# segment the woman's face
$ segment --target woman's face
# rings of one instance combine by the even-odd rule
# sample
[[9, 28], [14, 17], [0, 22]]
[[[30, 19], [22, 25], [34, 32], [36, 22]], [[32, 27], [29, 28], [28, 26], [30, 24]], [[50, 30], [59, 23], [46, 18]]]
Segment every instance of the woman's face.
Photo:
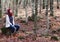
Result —
[[10, 13], [12, 13], [12, 10], [10, 10]]
[[10, 9], [7, 10], [9, 16], [12, 16], [12, 10]]

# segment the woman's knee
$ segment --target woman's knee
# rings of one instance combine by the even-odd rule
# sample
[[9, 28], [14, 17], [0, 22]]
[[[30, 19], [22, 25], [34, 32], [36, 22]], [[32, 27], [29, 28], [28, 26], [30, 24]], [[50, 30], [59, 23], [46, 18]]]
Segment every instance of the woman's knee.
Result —
[[14, 27], [10, 26], [9, 28], [11, 31], [13, 33], [15, 29]]
[[20, 26], [19, 25], [15, 25], [16, 28], [20, 28]]

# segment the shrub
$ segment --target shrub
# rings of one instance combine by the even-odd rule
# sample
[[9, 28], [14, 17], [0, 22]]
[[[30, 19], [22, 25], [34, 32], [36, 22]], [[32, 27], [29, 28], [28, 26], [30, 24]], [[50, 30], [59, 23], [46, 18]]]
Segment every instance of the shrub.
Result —
[[22, 19], [22, 17], [18, 17], [21, 19]]
[[28, 21], [34, 21], [34, 19], [33, 18], [29, 16], [28, 19]]
[[48, 34], [41, 34], [41, 36], [45, 36], [43, 37], [48, 38], [50, 35], [51, 37], [51, 35], [47, 33]]
[[25, 32], [25, 30], [20, 30], [23, 32]]
[[56, 30], [59, 32], [60, 32], [60, 29]]
[[58, 41], [59, 40], [57, 36], [53, 36], [52, 35], [51, 40], [55, 40]]
[[22, 39], [21, 40], [26, 38], [22, 37], [24, 36], [19, 36], [18, 39]]
[[34, 21], [35, 15], [36, 14], [32, 14], [31, 18], [29, 15], [28, 20], [30, 21]]
[[57, 16], [54, 16], [54, 19], [57, 19]]
[[53, 30], [52, 33], [56, 33], [56, 30]]
[[20, 23], [25, 23], [27, 22], [23, 20], [22, 19]]
[[50, 16], [55, 16], [52, 14], [50, 14]]
[[2, 34], [6, 34], [7, 31], [5, 27], [3, 27], [2, 29], [1, 27]]
[[2, 34], [9, 35], [11, 35], [11, 32], [9, 28], [7, 28], [3, 27], [2, 29], [1, 27]]

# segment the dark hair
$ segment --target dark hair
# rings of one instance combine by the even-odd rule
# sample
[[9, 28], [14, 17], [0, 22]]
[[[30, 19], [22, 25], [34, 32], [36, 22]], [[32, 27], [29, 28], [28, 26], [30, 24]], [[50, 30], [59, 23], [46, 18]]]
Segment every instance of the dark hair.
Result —
[[13, 13], [9, 11], [12, 9], [9, 9], [7, 10], [8, 16], [12, 16], [13, 14]]

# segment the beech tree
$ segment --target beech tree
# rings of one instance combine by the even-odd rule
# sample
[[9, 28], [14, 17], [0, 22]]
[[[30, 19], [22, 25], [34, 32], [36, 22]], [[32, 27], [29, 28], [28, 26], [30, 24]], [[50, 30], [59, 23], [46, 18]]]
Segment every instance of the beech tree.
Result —
[[35, 0], [35, 8], [34, 19], [34, 28], [35, 38], [37, 35], [36, 31], [37, 29], [37, 20], [38, 8], [38, 0]]
[[59, 9], [59, 0], [57, 0], [57, 9]]
[[43, 9], [45, 9], [45, 0], [43, 0]]
[[0, 1], [0, 19], [2, 16], [2, 5], [1, 7], [2, 3], [1, 5], [1, 0]]
[[53, 16], [53, 0], [50, 0], [50, 15]]
[[46, 21], [47, 23], [46, 24], [47, 28], [45, 32], [46, 32], [47, 35], [49, 28], [49, 20], [48, 9], [48, 5], [49, 1], [47, 0], [46, 7]]

